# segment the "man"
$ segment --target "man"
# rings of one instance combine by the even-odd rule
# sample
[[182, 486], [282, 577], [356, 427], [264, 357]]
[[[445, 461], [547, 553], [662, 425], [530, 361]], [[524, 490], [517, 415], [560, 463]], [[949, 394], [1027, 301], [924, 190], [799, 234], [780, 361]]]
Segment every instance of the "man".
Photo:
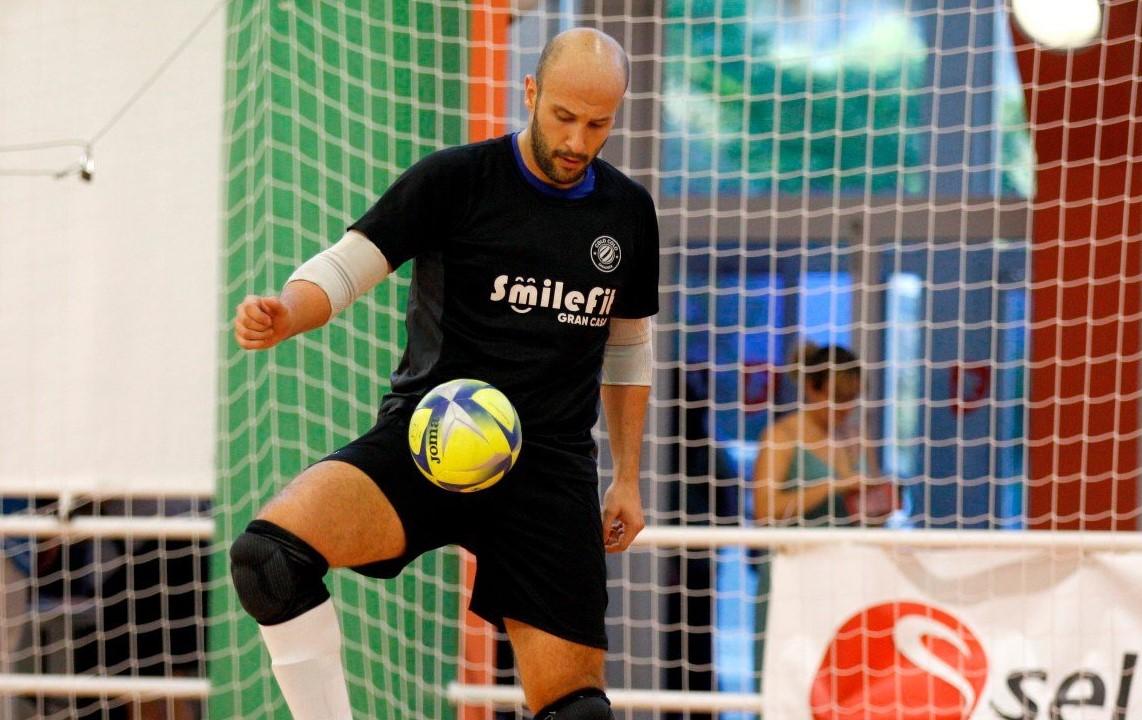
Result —
[[[408, 170], [337, 244], [299, 267], [278, 297], [249, 297], [236, 309], [235, 332], [241, 348], [264, 349], [320, 325], [401, 264], [416, 257], [407, 311], [408, 344], [372, 431], [306, 470], [264, 508], [231, 548], [233, 582], [244, 608], [259, 622], [282, 692], [297, 720], [352, 717], [340, 661], [340, 632], [323, 578], [329, 567], [349, 567], [374, 577], [393, 577], [418, 554], [451, 542], [466, 547], [478, 557], [472, 610], [507, 630], [528, 704], [539, 718], [598, 720], [613, 717], [603, 689], [606, 597], [604, 551], [624, 551], [644, 525], [638, 486], [640, 444], [650, 381], [650, 317], [657, 312], [658, 232], [653, 202], [646, 191], [597, 157], [612, 128], [630, 77], [627, 56], [614, 40], [592, 29], [573, 29], [550, 40], [534, 75], [524, 79], [529, 124], [521, 133], [431, 154]], [[520, 414], [524, 444], [517, 464], [497, 485], [476, 494], [450, 493], [427, 482], [414, 467], [406, 442], [408, 418], [419, 398], [438, 383], [460, 376], [484, 380], [503, 390]], [[602, 397], [616, 470], [600, 518], [593, 427]]]

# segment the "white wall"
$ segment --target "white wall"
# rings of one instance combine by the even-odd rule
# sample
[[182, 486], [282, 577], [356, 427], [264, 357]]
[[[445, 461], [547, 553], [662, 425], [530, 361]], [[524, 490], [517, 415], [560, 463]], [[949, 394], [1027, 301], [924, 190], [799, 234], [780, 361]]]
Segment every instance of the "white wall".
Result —
[[[213, 484], [220, 244], [224, 34], [223, 9], [147, 93], [94, 147], [95, 180], [0, 176], [0, 491], [55, 490], [210, 492]], [[0, 147], [66, 137], [88, 139], [102, 128], [212, 8], [217, 0], [3, 0], [0, 4]], [[35, 152], [0, 153], [0, 168], [62, 168], [78, 158], [78, 147]]]

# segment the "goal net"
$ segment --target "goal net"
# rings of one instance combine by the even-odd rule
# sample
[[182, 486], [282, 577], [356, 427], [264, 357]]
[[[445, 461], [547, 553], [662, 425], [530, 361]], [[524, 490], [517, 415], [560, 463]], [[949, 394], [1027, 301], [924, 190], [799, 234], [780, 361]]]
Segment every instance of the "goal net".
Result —
[[[523, 127], [522, 84], [546, 39], [563, 28], [589, 24], [615, 36], [632, 56], [631, 88], [604, 157], [649, 188], [658, 203], [662, 240], [662, 311], [657, 319], [655, 380], [644, 454], [645, 543], [610, 561], [608, 684], [618, 713], [634, 717], [758, 716], [808, 718], [972, 718], [972, 707], [1018, 718], [1083, 703], [1134, 718], [1130, 681], [1138, 650], [1107, 639], [1139, 618], [1108, 609], [1110, 626], [1077, 638], [1051, 635], [1074, 607], [1050, 593], [1138, 582], [1137, 555], [1097, 556], [1104, 575], [1091, 579], [1090, 556], [1061, 548], [1074, 530], [1132, 530], [1138, 528], [1139, 208], [1137, 6], [1123, 0], [1102, 3], [1102, 40], [1074, 53], [1046, 51], [1013, 26], [1003, 3], [914, 0], [555, 1], [268, 3], [239, 0], [228, 8], [225, 305], [279, 288], [297, 265], [335, 240], [408, 165], [433, 150]], [[256, 631], [230, 591], [224, 549], [269, 498], [309, 464], [368, 429], [403, 346], [407, 267], [322, 329], [260, 354], [223, 346], [218, 530], [210, 609], [211, 717], [288, 717]], [[477, 718], [524, 712], [504, 640], [465, 612], [472, 565], [457, 549], [422, 556], [398, 579], [381, 583], [336, 570], [329, 580], [344, 628], [351, 697], [362, 718]], [[986, 537], [1025, 537], [1048, 530], [1060, 548], [997, 555]], [[962, 538], [968, 549], [910, 550], [889, 544], [905, 529], [920, 537]], [[742, 534], [681, 544], [656, 530], [742, 530]], [[857, 392], [837, 402], [842, 377], [856, 374]], [[863, 529], [857, 548], [827, 543]], [[840, 480], [855, 489], [822, 494], [819, 485]], [[801, 684], [792, 701], [773, 688]], [[836, 600], [837, 584], [859, 600]]]

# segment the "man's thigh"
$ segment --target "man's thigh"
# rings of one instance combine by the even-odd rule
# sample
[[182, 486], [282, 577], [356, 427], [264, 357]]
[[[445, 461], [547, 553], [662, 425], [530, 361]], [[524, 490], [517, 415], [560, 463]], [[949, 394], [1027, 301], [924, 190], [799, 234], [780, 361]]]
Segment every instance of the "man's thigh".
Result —
[[402, 523], [394, 507], [369, 476], [355, 466], [343, 462], [326, 460], [315, 464], [305, 470], [259, 512], [258, 518], [271, 522], [299, 537], [320, 553], [332, 567], [349, 567], [397, 557], [404, 551], [406, 542]]
[[411, 559], [428, 550], [457, 541], [461, 519], [478, 514], [466, 511], [465, 502], [472, 503], [471, 497], [444, 490], [427, 481], [415, 467], [407, 445], [408, 419], [402, 414], [383, 414], [372, 429], [303, 472], [262, 510], [259, 516], [296, 534], [322, 554], [332, 567], [350, 567], [373, 577], [394, 577]]

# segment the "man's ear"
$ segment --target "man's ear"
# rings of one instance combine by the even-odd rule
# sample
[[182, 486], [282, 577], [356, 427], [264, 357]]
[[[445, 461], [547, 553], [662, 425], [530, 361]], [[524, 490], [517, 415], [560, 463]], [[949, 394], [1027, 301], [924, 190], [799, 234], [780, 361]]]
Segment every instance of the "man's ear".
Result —
[[524, 94], [525, 104], [529, 112], [534, 112], [536, 100], [538, 93], [538, 88], [536, 80], [533, 75], [525, 75], [525, 92]]

